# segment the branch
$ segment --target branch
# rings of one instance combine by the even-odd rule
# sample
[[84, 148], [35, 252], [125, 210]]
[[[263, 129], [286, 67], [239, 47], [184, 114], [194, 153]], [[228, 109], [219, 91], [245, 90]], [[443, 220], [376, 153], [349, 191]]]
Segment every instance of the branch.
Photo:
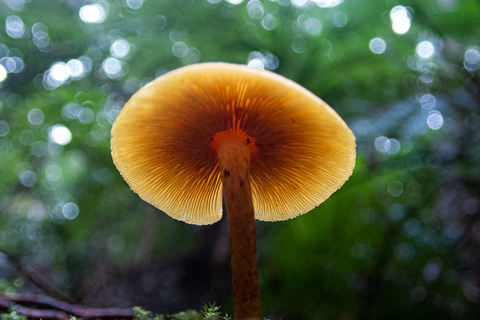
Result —
[[[124, 309], [122, 308], [90, 308], [82, 306], [73, 305], [45, 296], [41, 296], [30, 294], [18, 294], [8, 295], [0, 294], [0, 307], [8, 308], [15, 306], [17, 312], [28, 316], [32, 318], [55, 319], [63, 320], [71, 318], [69, 315], [87, 318], [104, 318], [127, 319], [134, 319], [134, 314], [131, 308]], [[49, 308], [47, 309], [35, 309], [29, 308], [23, 305], [34, 305]]]
[[39, 273], [30, 271], [23, 267], [21, 263], [19, 258], [6, 251], [2, 248], [0, 248], [0, 253], [6, 256], [8, 261], [12, 264], [16, 271], [25, 278], [29, 279], [35, 285], [40, 289], [50, 295], [70, 302], [74, 301], [66, 294], [59, 289], [53, 286]]
[[[16, 305], [14, 307], [17, 313], [24, 315], [30, 318], [41, 319], [51, 319], [68, 320], [69, 316], [65, 313], [61, 311], [51, 310], [38, 310], [25, 307]], [[0, 295], [0, 307], [7, 309], [13, 308], [12, 302]]]

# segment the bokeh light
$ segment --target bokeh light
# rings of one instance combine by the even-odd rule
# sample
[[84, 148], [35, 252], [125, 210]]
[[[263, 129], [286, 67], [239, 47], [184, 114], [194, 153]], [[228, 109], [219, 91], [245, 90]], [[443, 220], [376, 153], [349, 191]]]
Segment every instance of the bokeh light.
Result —
[[53, 181], [57, 181], [61, 179], [62, 175], [62, 170], [58, 165], [54, 164], [53, 165], [49, 165], [45, 170], [45, 175], [48, 180]]
[[441, 112], [437, 111], [438, 110], [434, 110], [430, 112], [427, 118], [427, 123], [428, 127], [434, 130], [438, 130], [439, 129], [443, 126], [444, 120], [442, 115]]
[[40, 221], [44, 219], [46, 217], [47, 213], [46, 207], [44, 203], [40, 201], [37, 201], [32, 204], [28, 210], [28, 218], [34, 221]]
[[393, 197], [398, 197], [403, 193], [404, 189], [403, 184], [399, 181], [394, 181], [390, 183], [389, 183], [387, 187], [387, 190], [389, 194]]
[[404, 205], [399, 203], [395, 203], [390, 206], [388, 214], [390, 219], [394, 221], [399, 221], [404, 219], [406, 215], [406, 209]]
[[184, 57], [187, 53], [188, 47], [185, 43], [181, 41], [178, 41], [174, 43], [172, 47], [172, 51], [173, 55], [179, 58], [180, 58]]
[[258, 20], [263, 18], [265, 11], [262, 4], [259, 0], [250, 0], [247, 5], [247, 11], [249, 15], [252, 19], [256, 19]]
[[420, 285], [416, 285], [410, 292], [410, 293], [412, 300], [416, 302], [420, 302], [424, 300], [425, 299], [427, 295], [427, 291], [424, 286]]
[[181, 59], [183, 64], [186, 65], [195, 63], [199, 62], [201, 56], [200, 52], [197, 48], [193, 47], [189, 47], [187, 50], [185, 55]]
[[440, 273], [441, 269], [441, 267], [439, 263], [435, 261], [429, 261], [425, 266], [423, 270], [423, 275], [424, 279], [428, 282], [432, 282], [436, 280], [438, 277]]
[[0, 120], [0, 137], [6, 136], [9, 132], [10, 131], [10, 127], [6, 121], [2, 120]]
[[464, 66], [467, 70], [471, 71], [475, 71], [479, 69], [480, 65], [480, 49], [477, 47], [471, 47], [466, 50], [464, 58]]
[[24, 68], [24, 64], [22, 59], [18, 57], [10, 57], [6, 57], [0, 58], [0, 65], [4, 68], [7, 73], [17, 73], [21, 72]]
[[421, 104], [423, 109], [428, 110], [429, 110], [433, 109], [436, 105], [436, 99], [434, 95], [430, 94], [425, 94], [421, 96], [420, 101]]
[[84, 72], [84, 68], [83, 64], [80, 60], [76, 59], [72, 59], [68, 61], [66, 65], [66, 70], [69, 76], [73, 78], [74, 79], [80, 79]]
[[279, 66], [279, 58], [273, 54], [268, 52], [265, 53], [261, 55], [263, 55], [263, 63], [266, 68], [270, 70], [274, 70], [278, 68]]
[[19, 173], [19, 177], [20, 183], [26, 187], [32, 187], [36, 184], [37, 178], [36, 173], [30, 170], [24, 170]]
[[4, 0], [3, 3], [4, 3], [11, 9], [16, 11], [20, 11], [20, 10], [24, 9], [25, 2], [27, 2], [27, 0]]
[[12, 72], [15, 70], [16, 66], [15, 60], [14, 60], [10, 57], [4, 57], [0, 59], [0, 64], [6, 71], [7, 72]]
[[59, 124], [52, 126], [49, 130], [49, 140], [57, 144], [62, 145], [64, 145], [69, 144], [72, 138], [72, 135], [69, 129], [63, 125]]
[[407, 9], [403, 6], [398, 6], [394, 7], [390, 12], [390, 16], [392, 23], [392, 28], [395, 33], [400, 34], [405, 34], [410, 28], [411, 23], [410, 18], [410, 14]]
[[80, 8], [79, 15], [82, 21], [89, 23], [101, 23], [105, 20], [106, 16], [106, 12], [105, 7], [99, 4], [90, 4], [92, 5], [87, 5], [83, 6]]
[[262, 20], [262, 25], [264, 29], [268, 30], [272, 30], [276, 28], [278, 24], [277, 18], [274, 15], [270, 14], [266, 14]]
[[336, 27], [340, 28], [344, 27], [347, 23], [348, 22], [348, 18], [346, 14], [342, 11], [338, 10], [340, 11], [335, 12], [335, 13], [333, 16], [333, 23]]
[[38, 22], [32, 26], [31, 30], [33, 38], [32, 40], [34, 44], [40, 51], [44, 52], [48, 52], [52, 47], [50, 43], [50, 39], [48, 35], [48, 29], [47, 27], [44, 23]]
[[308, 18], [304, 23], [304, 27], [306, 32], [311, 35], [319, 35], [322, 30], [322, 25], [320, 21], [318, 19], [311, 17], [312, 18]]
[[123, 76], [123, 71], [122, 64], [118, 59], [111, 57], [106, 58], [102, 64], [102, 68], [107, 76], [108, 77], [114, 79]]
[[276, 56], [269, 52], [262, 53], [257, 51], [252, 51], [249, 55], [247, 64], [248, 66], [260, 69], [264, 69], [266, 68], [270, 70], [274, 70], [278, 68], [279, 64], [279, 60]]
[[77, 113], [78, 120], [82, 123], [87, 124], [87, 123], [91, 123], [94, 119], [95, 115], [93, 111], [89, 108], [87, 108], [83, 107], [85, 108], [80, 108]]
[[36, 141], [30, 144], [30, 153], [34, 156], [39, 158], [45, 156], [47, 152], [47, 143], [43, 141]]
[[67, 68], [67, 64], [62, 62], [56, 62], [51, 68], [51, 74], [50, 74], [53, 79], [54, 80], [61, 83], [65, 82], [69, 77], [69, 73]]
[[71, 220], [75, 219], [78, 216], [79, 212], [79, 208], [75, 203], [69, 202], [70, 203], [66, 203], [62, 208], [62, 213], [64, 217], [65, 218]]
[[325, 8], [331, 8], [336, 6], [342, 3], [344, 1], [342, 0], [311, 0], [320, 7]]
[[[92, 69], [93, 65], [93, 62], [91, 58], [87, 56], [82, 56], [77, 59], [82, 63], [82, 72], [81, 77], [83, 77], [87, 75]], [[72, 77], [74, 75], [71, 70]]]
[[7, 71], [3, 65], [0, 65], [0, 82], [3, 82], [7, 77]]
[[43, 112], [39, 109], [35, 109], [37, 108], [30, 110], [28, 113], [28, 120], [31, 124], [36, 125], [41, 125], [43, 122], [45, 118], [45, 116]]
[[263, 61], [262, 61], [258, 59], [252, 59], [252, 60], [248, 62], [248, 66], [251, 67], [264, 70], [264, 66]]
[[291, 0], [292, 5], [296, 7], [302, 7], [306, 6], [309, 2], [309, 0]]
[[24, 68], [24, 63], [22, 59], [18, 57], [12, 57], [15, 63], [15, 69], [11, 72], [16, 73], [20, 73]]
[[369, 47], [372, 52], [377, 54], [381, 54], [385, 52], [386, 48], [386, 45], [385, 41], [381, 38], [373, 38], [369, 43]]
[[429, 41], [423, 41], [419, 43], [418, 43], [415, 50], [416, 54], [421, 58], [427, 59], [433, 56], [435, 49], [434, 45]]
[[139, 9], [143, 4], [143, 0], [126, 0], [126, 5], [132, 9]]
[[300, 54], [304, 52], [306, 50], [307, 46], [307, 41], [304, 37], [300, 36], [296, 35], [298, 36], [294, 36], [291, 41], [291, 47], [294, 52]]
[[401, 147], [401, 143], [396, 139], [390, 139], [384, 136], [381, 136], [376, 138], [374, 144], [376, 149], [380, 152], [384, 154], [391, 155], [393, 155], [399, 152]]
[[124, 39], [116, 39], [112, 44], [110, 48], [110, 52], [114, 58], [123, 58], [129, 54], [130, 50], [130, 44]]
[[78, 111], [80, 107], [78, 103], [70, 102], [63, 106], [61, 113], [63, 118], [66, 119], [76, 119], [78, 114]]
[[6, 18], [5, 23], [5, 30], [8, 35], [13, 38], [20, 38], [24, 35], [25, 31], [25, 27], [23, 23], [22, 19], [15, 15], [11, 15]]

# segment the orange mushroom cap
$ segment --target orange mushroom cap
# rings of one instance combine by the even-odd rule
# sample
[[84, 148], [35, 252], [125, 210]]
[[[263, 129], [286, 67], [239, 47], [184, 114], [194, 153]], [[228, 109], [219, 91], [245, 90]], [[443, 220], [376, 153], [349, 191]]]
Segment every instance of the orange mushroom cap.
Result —
[[113, 124], [111, 146], [114, 163], [130, 187], [144, 200], [155, 206], [174, 218], [192, 224], [202, 225], [215, 223], [222, 218], [222, 186], [217, 160], [216, 147], [222, 136], [247, 139], [251, 147], [250, 173], [252, 194], [256, 219], [267, 221], [286, 220], [307, 212], [317, 206], [343, 185], [352, 173], [355, 163], [355, 137], [340, 116], [322, 100], [298, 84], [278, 74], [245, 66], [225, 63], [202, 63], [177, 69], [157, 78], [134, 94], [124, 107]]

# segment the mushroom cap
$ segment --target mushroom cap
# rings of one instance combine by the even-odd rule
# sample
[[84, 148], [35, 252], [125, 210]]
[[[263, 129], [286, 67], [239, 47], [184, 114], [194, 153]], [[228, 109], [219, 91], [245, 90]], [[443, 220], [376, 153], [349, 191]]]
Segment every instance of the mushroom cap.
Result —
[[267, 221], [286, 220], [307, 212], [317, 206], [343, 185], [352, 173], [355, 163], [355, 137], [340, 116], [322, 100], [306, 89], [292, 81], [275, 73], [240, 65], [225, 63], [201, 63], [176, 69], [154, 80], [135, 93], [123, 108], [113, 124], [111, 144], [113, 161], [127, 183], [141, 198], [176, 219], [197, 225], [212, 224], [222, 218], [222, 186], [215, 148], [212, 144], [213, 135], [237, 127], [255, 140], [255, 147], [251, 151], [250, 169], [252, 195], [256, 219]]

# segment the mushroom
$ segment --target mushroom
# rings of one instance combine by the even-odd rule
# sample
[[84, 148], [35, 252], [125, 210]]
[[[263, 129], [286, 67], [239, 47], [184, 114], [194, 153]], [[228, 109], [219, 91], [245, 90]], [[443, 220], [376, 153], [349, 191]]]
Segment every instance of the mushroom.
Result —
[[112, 127], [111, 149], [114, 163], [132, 190], [143, 199], [172, 217], [190, 224], [203, 225], [215, 223], [222, 218], [222, 193], [225, 200], [230, 239], [235, 319], [262, 318], [257, 262], [254, 220], [275, 221], [291, 219], [307, 212], [316, 207], [342, 186], [352, 173], [355, 162], [355, 137], [340, 116], [320, 98], [289, 79], [271, 72], [229, 63], [201, 63], [180, 68], [159, 77], [135, 93], [122, 109]]

